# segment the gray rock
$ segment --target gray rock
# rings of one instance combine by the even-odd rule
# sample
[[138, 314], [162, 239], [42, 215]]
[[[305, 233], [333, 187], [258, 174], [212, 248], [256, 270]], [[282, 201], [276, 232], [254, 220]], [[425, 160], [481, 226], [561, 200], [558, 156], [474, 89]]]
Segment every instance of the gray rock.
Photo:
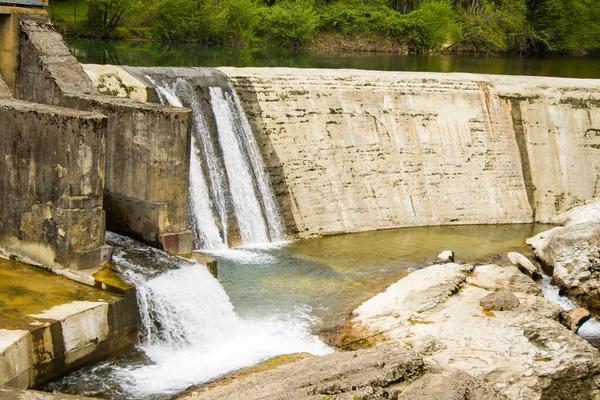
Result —
[[520, 301], [513, 293], [506, 291], [500, 291], [498, 292], [489, 294], [480, 300], [480, 305], [485, 309], [490, 310], [505, 311], [510, 310], [516, 308], [520, 305]]
[[[356, 332], [372, 342], [374, 338], [381, 338], [387, 342], [402, 343], [420, 352], [427, 365], [435, 364], [442, 369], [456, 369], [494, 384], [510, 399], [528, 400], [580, 398], [593, 399], [600, 391], [600, 352], [559, 323], [560, 307], [546, 300], [538, 289], [530, 290], [535, 282], [513, 266], [484, 265], [469, 269], [451, 263], [425, 268], [409, 275], [357, 308], [350, 323]], [[495, 292], [504, 297], [503, 291], [517, 285], [522, 289], [514, 292], [521, 305], [508, 311], [498, 312], [481, 308], [481, 300], [487, 295]], [[444, 344], [428, 354], [427, 342]], [[516, 303], [509, 293], [511, 303]], [[571, 390], [571, 396], [563, 396]], [[440, 395], [439, 400], [448, 398]]]
[[508, 398], [493, 385], [476, 378], [466, 373], [459, 371], [446, 370], [440, 374], [428, 374], [409, 385], [398, 397], [399, 400], [504, 400]]
[[527, 257], [517, 252], [508, 252], [507, 256], [513, 265], [517, 266], [521, 271], [529, 276], [535, 280], [539, 279], [541, 276], [539, 272], [538, 267], [531, 262]]
[[422, 356], [425, 355], [432, 355], [437, 352], [446, 349], [447, 347], [444, 343], [434, 336], [429, 335], [424, 337], [415, 339], [411, 344], [413, 345], [413, 350], [418, 354]]

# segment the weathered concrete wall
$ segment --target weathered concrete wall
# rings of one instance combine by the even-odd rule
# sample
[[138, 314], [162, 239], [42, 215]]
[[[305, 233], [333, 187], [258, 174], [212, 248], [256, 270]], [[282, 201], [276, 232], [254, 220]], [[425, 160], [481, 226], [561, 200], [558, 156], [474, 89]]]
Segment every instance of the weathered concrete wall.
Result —
[[30, 103], [11, 99], [0, 100], [0, 165], [0, 192], [1, 196], [0, 219], [0, 245], [8, 255], [16, 255], [37, 263], [55, 267], [88, 268], [103, 264], [110, 256], [110, 249], [104, 245], [104, 217], [102, 209], [102, 199], [104, 182], [105, 142], [106, 117], [98, 114]]
[[28, 316], [36, 323], [30, 325], [30, 329], [12, 330], [0, 328], [0, 386], [21, 389], [36, 387], [50, 380], [55, 379], [83, 366], [117, 354], [121, 351], [137, 343], [138, 319], [135, 298], [115, 298], [107, 302], [102, 301], [96, 302], [78, 301], [57, 306], [42, 313]]
[[[98, 95], [94, 86], [70, 52], [61, 37], [52, 27], [45, 12], [19, 11], [19, 69], [17, 75], [17, 92], [19, 98], [30, 101], [98, 112], [108, 116], [106, 145], [107, 149], [106, 164], [107, 223], [110, 228], [129, 233], [174, 253], [189, 253], [192, 249], [192, 235], [187, 227], [189, 155], [189, 128], [190, 110], [176, 109]], [[119, 219], [134, 204], [141, 204], [134, 212], [143, 219], [143, 223], [133, 226]], [[161, 207], [162, 213], [158, 219], [156, 213], [144, 214], [145, 210], [152, 210]]]
[[297, 232], [302, 237], [317, 235], [421, 225], [531, 222], [535, 218], [542, 221], [561, 210], [599, 196], [600, 150], [598, 145], [600, 82], [591, 80], [448, 74], [335, 70], [220, 68], [235, 82], [262, 150], [289, 232]]

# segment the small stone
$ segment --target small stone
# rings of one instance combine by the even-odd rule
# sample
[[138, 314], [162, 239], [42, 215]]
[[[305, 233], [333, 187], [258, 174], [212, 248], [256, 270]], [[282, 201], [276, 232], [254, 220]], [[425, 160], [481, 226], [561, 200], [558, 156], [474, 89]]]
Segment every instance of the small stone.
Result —
[[536, 280], [541, 277], [538, 268], [525, 256], [517, 252], [508, 252], [507, 256], [513, 265], [517, 266], [521, 271], [529, 276], [533, 279]]
[[453, 251], [449, 250], [445, 250], [438, 254], [436, 260], [437, 263], [447, 263], [454, 262], [455, 260], [455, 256]]
[[500, 292], [493, 293], [486, 296], [480, 300], [480, 304], [483, 308], [488, 310], [503, 311], [514, 309], [520, 305], [520, 301], [512, 292], [504, 291], [498, 291]]

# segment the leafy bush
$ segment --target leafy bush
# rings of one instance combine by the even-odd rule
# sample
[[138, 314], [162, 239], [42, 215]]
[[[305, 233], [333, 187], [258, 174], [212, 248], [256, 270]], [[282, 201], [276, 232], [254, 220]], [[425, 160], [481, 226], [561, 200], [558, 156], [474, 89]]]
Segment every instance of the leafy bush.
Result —
[[510, 51], [522, 53], [534, 45], [536, 38], [526, 17], [526, 6], [524, 0], [505, 0], [497, 4], [482, 2], [478, 8], [469, 12], [463, 10], [459, 19], [462, 29], [460, 43], [460, 47], [463, 51], [493, 53]]
[[223, 23], [222, 30], [227, 38], [227, 42], [244, 43], [253, 43], [258, 41], [256, 33], [259, 23], [259, 8], [253, 0], [224, 0], [221, 4], [221, 17], [220, 19]]
[[211, 0], [157, 0], [156, 19], [154, 26], [157, 36], [166, 40], [193, 41], [205, 43], [211, 43], [218, 42], [217, 26], [221, 25], [216, 17], [219, 16], [218, 10]]
[[408, 22], [406, 18], [401, 14], [383, 5], [373, 5], [369, 6], [361, 3], [357, 4], [345, 4], [340, 2], [331, 4], [320, 9], [321, 16], [320, 23], [320, 29], [323, 30], [337, 32], [345, 34], [365, 34], [380, 35], [388, 39], [398, 39], [405, 33]]
[[425, 2], [416, 10], [407, 15], [412, 25], [411, 32], [409, 36], [409, 43], [410, 47], [413, 51], [420, 52], [431, 50], [439, 50], [456, 36], [457, 28], [454, 11], [451, 5], [447, 1], [429, 0]]
[[298, 47], [310, 42], [315, 34], [318, 24], [318, 18], [314, 8], [314, 1], [310, 0], [286, 0], [271, 7], [261, 9], [262, 13], [262, 26], [263, 30], [260, 32], [270, 43], [281, 46], [288, 47]]

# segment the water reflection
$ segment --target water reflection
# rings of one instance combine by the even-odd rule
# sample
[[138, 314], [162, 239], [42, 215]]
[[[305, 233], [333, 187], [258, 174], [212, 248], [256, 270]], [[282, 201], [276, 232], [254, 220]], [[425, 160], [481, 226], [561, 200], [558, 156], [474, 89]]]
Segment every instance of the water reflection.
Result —
[[318, 53], [299, 50], [252, 48], [239, 49], [220, 47], [209, 47], [193, 44], [180, 44], [113, 42], [89, 40], [72, 40], [68, 42], [70, 49], [81, 63], [89, 63], [140, 66], [218, 67], [223, 66], [246, 67], [283, 67], [306, 68], [342, 68], [393, 71], [466, 72], [490, 74], [531, 75], [583, 78], [600, 78], [600, 59], [599, 55], [582, 57], [561, 56], [531, 57], [506, 56], [438, 55], [411, 55], [368, 53]]

